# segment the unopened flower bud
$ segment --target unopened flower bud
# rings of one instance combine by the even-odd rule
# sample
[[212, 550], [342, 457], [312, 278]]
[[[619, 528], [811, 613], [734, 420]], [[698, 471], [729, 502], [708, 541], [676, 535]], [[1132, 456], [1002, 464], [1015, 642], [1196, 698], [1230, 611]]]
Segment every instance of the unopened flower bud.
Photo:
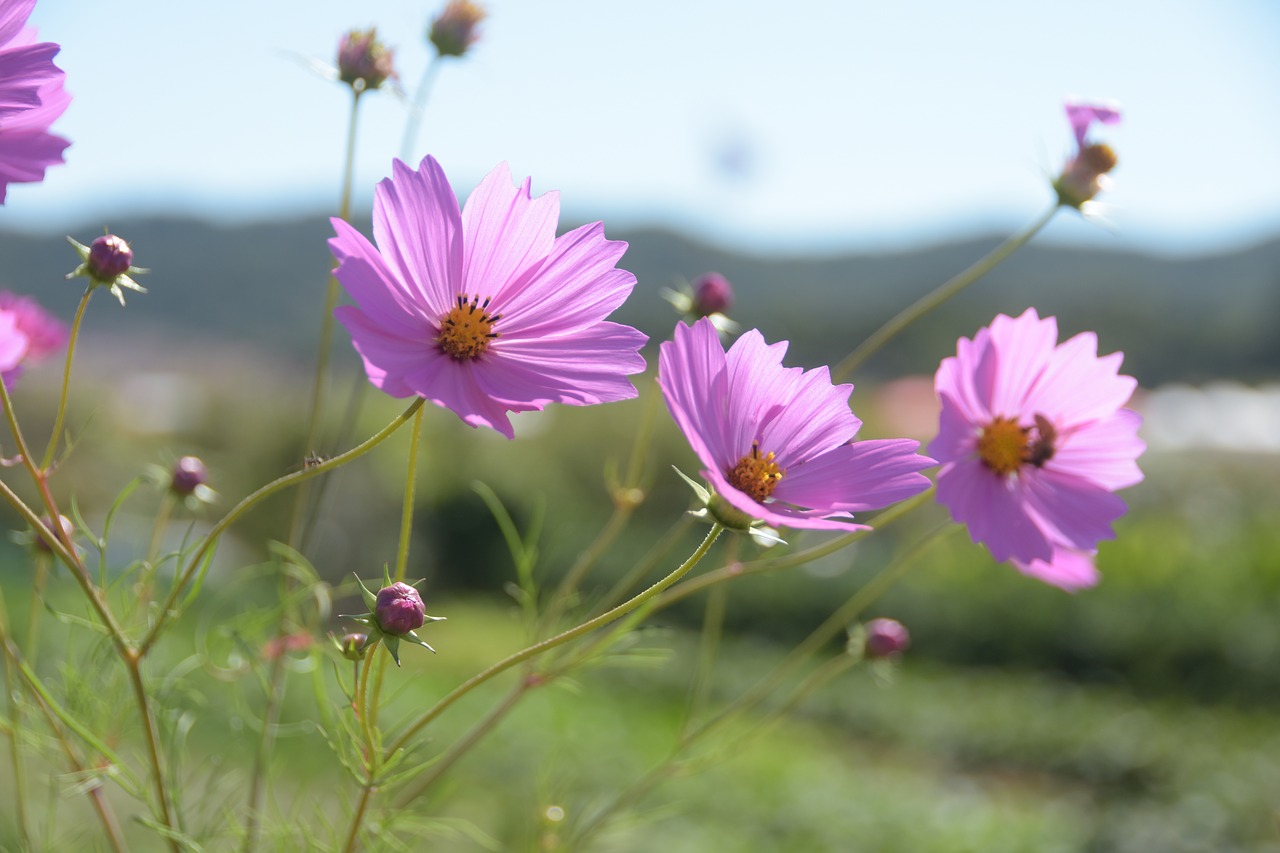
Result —
[[425, 607], [417, 589], [403, 582], [397, 582], [381, 589], [377, 594], [373, 615], [379, 628], [383, 633], [394, 636], [402, 635], [421, 627], [425, 620]]
[[870, 659], [880, 659], [890, 657], [898, 657], [910, 646], [910, 636], [908, 630], [897, 620], [886, 618], [877, 618], [866, 624], [865, 656]]
[[336, 641], [342, 656], [349, 660], [356, 661], [363, 659], [365, 655], [368, 638], [364, 633], [353, 632], [346, 634]]
[[352, 30], [341, 38], [338, 51], [339, 80], [361, 91], [378, 88], [389, 79], [396, 77], [393, 60], [393, 51], [377, 38], [375, 27], [366, 31]]
[[733, 303], [734, 294], [731, 285], [725, 277], [716, 272], [708, 272], [693, 282], [693, 299], [692, 312], [699, 316], [706, 316], [717, 313], [726, 313]]
[[428, 34], [428, 40], [434, 45], [440, 57], [449, 56], [462, 57], [479, 38], [478, 25], [486, 16], [484, 9], [468, 0], [450, 0], [443, 11], [432, 21]]
[[[65, 542], [70, 542], [75, 530], [73, 522], [65, 516], [59, 514], [59, 520]], [[34, 545], [37, 550], [43, 553], [52, 553], [53, 550], [43, 536], [36, 534], [34, 541]], [[49, 516], [41, 516], [41, 523], [49, 532], [57, 536], [56, 528]]]
[[197, 488], [206, 482], [208, 473], [205, 463], [196, 456], [183, 456], [175, 463], [172, 470], [170, 488], [176, 494], [184, 497], [193, 494]]
[[88, 270], [93, 277], [104, 282], [114, 281], [118, 276], [128, 271], [133, 262], [133, 252], [126, 241], [115, 235], [108, 234], [99, 237], [91, 242], [87, 261]]

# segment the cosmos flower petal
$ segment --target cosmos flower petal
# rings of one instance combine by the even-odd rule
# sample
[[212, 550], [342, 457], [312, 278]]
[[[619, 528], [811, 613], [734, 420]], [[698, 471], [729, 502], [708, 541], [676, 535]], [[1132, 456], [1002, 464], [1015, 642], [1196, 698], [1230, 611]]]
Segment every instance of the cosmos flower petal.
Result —
[[[417, 172], [395, 161], [392, 176], [379, 184], [374, 201], [375, 246], [348, 225], [336, 220], [330, 246], [339, 263], [335, 275], [360, 307], [338, 309], [373, 383], [394, 396], [415, 394], [454, 411], [467, 425], [490, 427], [510, 438], [515, 434], [506, 413], [537, 410], [552, 402], [586, 405], [634, 397], [637, 391], [626, 377], [645, 368], [639, 350], [648, 338], [638, 331], [603, 319], [634, 288], [635, 277], [612, 266], [626, 246], [605, 240], [600, 223], [582, 227], [563, 243], [554, 239], [558, 201], [554, 194], [531, 201], [527, 185], [512, 188], [505, 165], [491, 173], [461, 211], [439, 163], [427, 156]], [[505, 295], [514, 301], [539, 289], [520, 306], [519, 322], [512, 322], [500, 309]]]
[[1120, 122], [1122, 116], [1119, 107], [1113, 104], [1091, 103], [1072, 100], [1068, 100], [1064, 105], [1069, 124], [1072, 128], [1078, 147], [1082, 148], [1087, 145], [1087, 134], [1093, 123], [1108, 124], [1116, 124]]
[[1011, 415], [1022, 411], [1028, 393], [1048, 364], [1057, 340], [1057, 323], [1053, 317], [1040, 320], [1034, 308], [1029, 308], [1015, 320], [1000, 314], [991, 325], [989, 351], [992, 355], [996, 370], [989, 400], [989, 408], [995, 415]]
[[25, 27], [27, 21], [34, 8], [36, 0], [8, 0], [8, 2], [0, 3], [0, 46], [15, 40]]
[[404, 381], [404, 376], [416, 368], [423, 358], [426, 347], [421, 339], [399, 337], [388, 334], [384, 324], [371, 320], [365, 312], [354, 306], [341, 306], [335, 310], [335, 317], [346, 327], [352, 338], [353, 346], [362, 359], [368, 376], [373, 385], [393, 397], [402, 398], [411, 396], [415, 393]]
[[[603, 224], [598, 222], [582, 226], [556, 238], [549, 256], [536, 274], [530, 276], [519, 290], [512, 289], [503, 293], [499, 308], [506, 328], [522, 335], [557, 334], [597, 322], [616, 310], [630, 293], [636, 282], [634, 274], [614, 267], [628, 246], [625, 242], [605, 240]], [[568, 310], [547, 310], [548, 306], [573, 306]]]
[[63, 88], [64, 73], [52, 62], [60, 47], [52, 43], [37, 43], [35, 30], [25, 26], [34, 2], [9, 0], [0, 4], [0, 204], [6, 200], [8, 184], [21, 182], [32, 183], [42, 181], [48, 167], [62, 162], [62, 153], [68, 145], [67, 141], [48, 132], [51, 125], [65, 110], [71, 99]]
[[1147, 447], [1137, 433], [1141, 423], [1141, 415], [1123, 408], [1109, 417], [1094, 421], [1077, 428], [1064, 439], [1052, 458], [1045, 465], [1046, 470], [1059, 471], [1081, 477], [1107, 489], [1119, 489], [1134, 485], [1144, 479], [1136, 460]]
[[59, 46], [51, 43], [40, 43], [0, 50], [0, 119], [40, 105], [42, 85], [48, 80], [59, 77], [62, 73], [53, 62], [53, 58], [59, 53]]
[[[919, 443], [911, 439], [857, 441], [839, 446], [807, 461], [789, 472], [774, 491], [775, 499], [803, 506], [829, 506], [855, 512], [878, 509], [908, 498], [929, 487], [930, 481], [920, 471], [935, 464], [932, 459], [916, 454]], [[856, 500], [848, 501], [850, 493], [856, 494]]]
[[404, 285], [375, 247], [358, 231], [341, 219], [333, 218], [331, 222], [337, 235], [328, 241], [331, 251], [338, 263], [335, 273], [343, 282], [348, 292], [368, 315], [389, 331], [402, 337], [425, 336], [431, 333], [421, 307], [414, 301], [416, 293]]
[[619, 324], [602, 322], [574, 336], [511, 341], [509, 345], [495, 345], [505, 355], [501, 363], [477, 363], [475, 375], [483, 390], [495, 398], [513, 405], [525, 405], [538, 409], [551, 402], [588, 405], [634, 398], [638, 392], [627, 376], [644, 370], [644, 361], [637, 351], [648, 338], [633, 328]]
[[559, 213], [559, 194], [553, 191], [532, 200], [530, 178], [515, 188], [507, 163], [502, 163], [487, 175], [467, 200], [462, 212], [462, 221], [465, 240], [463, 275], [465, 291], [484, 297], [499, 297], [495, 304], [498, 311], [505, 311], [505, 302], [527, 285], [530, 276], [551, 255]]
[[757, 331], [748, 331], [725, 354], [711, 319], [703, 317], [691, 327], [678, 323], [673, 338], [660, 347], [658, 380], [671, 414], [705, 467], [702, 473], [720, 498], [746, 516], [772, 525], [821, 529], [862, 529], [851, 520], [850, 510], [877, 507], [927, 489], [928, 479], [915, 473], [933, 463], [915, 454], [916, 442], [864, 442], [860, 449], [850, 445], [860, 423], [848, 410], [849, 386], [832, 386], [826, 368], [806, 372], [781, 366], [785, 345], [768, 345]]
[[1099, 580], [1093, 553], [1066, 548], [1056, 548], [1050, 561], [1036, 560], [1028, 562], [1012, 561], [1015, 568], [1024, 574], [1069, 592], [1073, 592], [1096, 585]]
[[948, 508], [953, 518], [967, 527], [973, 541], [984, 543], [996, 560], [1003, 561], [1015, 558], [1026, 560], [1050, 559], [1053, 545], [1044, 531], [1038, 527], [1019, 496], [1016, 485], [990, 475], [979, 461], [967, 459], [942, 468], [937, 479], [937, 497], [939, 502]]
[[1137, 386], [1135, 378], [1118, 375], [1122, 353], [1113, 353], [1100, 359], [1097, 355], [1097, 338], [1093, 332], [1079, 334], [1060, 345], [1048, 361], [1033, 387], [1028, 390], [1020, 410], [1044, 413], [1062, 429], [1108, 416], [1128, 402]]
[[424, 313], [439, 315], [449, 310], [461, 291], [463, 251], [463, 231], [457, 199], [442, 169], [433, 157], [427, 155], [416, 172], [399, 160], [392, 161], [392, 176], [379, 182], [375, 190], [373, 233], [377, 248], [401, 281], [414, 292], [413, 298], [423, 306]]
[[1083, 550], [1090, 550], [1101, 540], [1114, 538], [1110, 523], [1123, 515], [1127, 508], [1125, 502], [1107, 489], [1076, 476], [1058, 471], [1042, 469], [1024, 472], [1020, 479], [1022, 496], [1027, 510], [1054, 542]]
[[713, 327], [695, 324], [692, 328], [682, 323], [676, 325], [672, 341], [660, 346], [658, 381], [673, 417], [703, 465], [715, 470], [726, 469], [737, 461], [727, 418], [728, 378], [724, 350]]

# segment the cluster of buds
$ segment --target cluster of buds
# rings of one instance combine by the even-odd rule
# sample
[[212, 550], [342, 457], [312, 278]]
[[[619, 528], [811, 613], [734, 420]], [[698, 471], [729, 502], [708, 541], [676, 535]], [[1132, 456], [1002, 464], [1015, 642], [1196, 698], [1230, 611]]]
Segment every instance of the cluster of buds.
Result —
[[360, 660], [369, 646], [381, 641], [399, 667], [400, 663], [398, 651], [400, 641], [404, 640], [421, 646], [434, 653], [434, 649], [414, 633], [417, 629], [430, 622], [444, 621], [445, 617], [427, 616], [421, 596], [415, 586], [401, 582], [392, 582], [384, 566], [384, 585], [375, 595], [357, 578], [363, 596], [369, 609], [365, 614], [343, 616], [369, 627], [368, 633], [351, 633], [335, 641], [341, 654], [349, 659]]
[[486, 14], [483, 8], [468, 0], [451, 0], [444, 9], [430, 24], [427, 37], [440, 57], [462, 57], [479, 38], [478, 26], [484, 19]]
[[367, 90], [378, 89], [387, 81], [397, 77], [393, 61], [393, 51], [377, 38], [376, 27], [365, 30], [351, 30], [340, 40], [337, 59], [339, 80], [348, 85], [358, 94]]
[[133, 251], [125, 240], [113, 234], [106, 234], [95, 239], [87, 246], [68, 236], [67, 240], [81, 257], [81, 264], [68, 274], [66, 278], [84, 277], [89, 279], [91, 287], [106, 286], [123, 307], [124, 303], [124, 288], [146, 294], [146, 289], [137, 283], [131, 276], [146, 273], [147, 269], [133, 266]]
[[1083, 210], [1088, 202], [1110, 187], [1109, 175], [1116, 167], [1118, 159], [1113, 149], [1106, 144], [1089, 141], [1089, 131], [1094, 124], [1118, 124], [1121, 118], [1120, 110], [1113, 105], [1084, 103], [1069, 101], [1064, 106], [1076, 140], [1076, 153], [1068, 160], [1053, 186], [1061, 205]]

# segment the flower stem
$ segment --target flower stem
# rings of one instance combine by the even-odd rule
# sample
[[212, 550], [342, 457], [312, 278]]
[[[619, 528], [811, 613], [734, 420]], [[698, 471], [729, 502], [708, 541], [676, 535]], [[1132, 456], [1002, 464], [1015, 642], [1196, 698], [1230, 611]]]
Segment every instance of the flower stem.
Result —
[[165, 833], [165, 837], [174, 853], [182, 853], [182, 847], [175, 834], [180, 829], [174, 821], [168, 795], [168, 789], [155, 720], [151, 712], [149, 700], [141, 671], [142, 661], [138, 655], [124, 655], [124, 659], [137, 705], [157, 800], [156, 806], [159, 818], [164, 827], [173, 832]]
[[404, 747], [410, 738], [470, 691], [513, 666], [575, 639], [612, 622], [645, 604], [676, 582], [699, 563], [725, 528], [716, 524], [691, 556], [672, 572], [636, 596], [612, 609], [571, 629], [521, 650], [496, 663], [464, 682], [444, 697], [405, 729], [389, 747], [388, 754]]
[[401, 159], [409, 164], [417, 139], [422, 117], [424, 113], [429, 94], [434, 82], [440, 62], [436, 56], [430, 56], [412, 101], [401, 148]]
[[889, 320], [858, 346], [832, 370], [832, 382], [843, 382], [886, 343], [911, 324], [950, 299], [983, 277], [1042, 230], [1058, 211], [1060, 206], [1057, 202], [1022, 231], [1007, 239], [978, 261], [914, 303]]
[[75, 314], [69, 337], [67, 354], [59, 403], [51, 435], [40, 467], [42, 471], [48, 469], [52, 461], [59, 443], [65, 416], [72, 367], [79, 333], [85, 312], [94, 288], [91, 283], [82, 296]]
[[413, 522], [418, 466], [418, 457], [424, 409], [420, 407], [414, 415], [409, 451], [406, 466], [406, 477], [403, 500], [399, 544], [396, 557], [394, 581], [405, 581]]
[[209, 555], [214, 544], [226, 529], [261, 501], [283, 490], [339, 467], [365, 454], [380, 444], [407, 422], [424, 403], [423, 398], [416, 398], [413, 402], [384, 428], [361, 444], [337, 456], [282, 477], [263, 486], [243, 499], [210, 529], [184, 569], [177, 578], [153, 625], [137, 649], [138, 656], [143, 657], [148, 653], [173, 611], [173, 607], [188, 581]]
[[[320, 331], [308, 422], [304, 443], [304, 454], [315, 452], [322, 417], [334, 322], [333, 314], [340, 294], [340, 286], [335, 274], [331, 273], [328, 280]], [[362, 89], [354, 88], [348, 130], [338, 218], [349, 221], [351, 204], [358, 120], [358, 110]], [[289, 544], [296, 544], [307, 514], [309, 490], [300, 490], [296, 496], [289, 534]]]

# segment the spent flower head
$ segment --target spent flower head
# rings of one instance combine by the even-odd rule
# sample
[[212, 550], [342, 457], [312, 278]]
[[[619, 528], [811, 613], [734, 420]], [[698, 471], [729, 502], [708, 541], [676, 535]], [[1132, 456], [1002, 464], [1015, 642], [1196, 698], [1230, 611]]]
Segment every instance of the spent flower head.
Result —
[[[357, 578], [368, 612], [364, 614], [345, 616], [368, 627], [367, 635], [347, 634], [339, 644], [339, 649], [346, 656], [357, 653], [362, 657], [366, 648], [380, 641], [400, 666], [399, 643], [403, 640], [419, 645], [434, 653], [434, 649], [416, 634], [417, 629], [428, 623], [445, 620], [445, 617], [434, 617], [427, 614], [420, 594], [414, 585], [392, 581], [384, 567], [384, 585], [374, 594]], [[364, 641], [355, 649], [349, 648], [348, 637], [365, 636]]]
[[671, 413], [703, 465], [702, 475], [714, 489], [706, 507], [711, 517], [728, 528], [747, 529], [761, 522], [776, 527], [854, 530], [867, 528], [852, 521], [851, 513], [877, 509], [912, 496], [928, 488], [930, 481], [919, 472], [935, 462], [915, 453], [919, 443], [909, 440], [853, 440], [862, 423], [847, 406], [852, 385], [832, 385], [827, 367], [806, 371], [781, 366], [788, 343], [766, 344], [758, 330], [747, 331], [726, 353], [710, 320], [703, 317], [691, 327], [678, 323], [672, 340], [661, 344], [658, 380]]
[[91, 287], [106, 286], [122, 305], [125, 305], [123, 288], [146, 294], [146, 289], [137, 283], [131, 276], [146, 273], [150, 270], [133, 265], [133, 251], [126, 241], [114, 234], [104, 234], [85, 246], [69, 236], [67, 240], [81, 257], [81, 264], [66, 275], [67, 279], [82, 277], [88, 278]]
[[365, 30], [353, 29], [343, 36], [339, 44], [337, 59], [339, 81], [350, 85], [357, 93], [380, 88], [384, 83], [397, 77], [393, 59], [393, 50], [387, 47], [377, 36], [376, 27]]
[[1076, 143], [1076, 150], [1066, 163], [1053, 185], [1061, 205], [1088, 212], [1088, 205], [1100, 192], [1110, 188], [1110, 173], [1117, 165], [1118, 159], [1112, 148], [1104, 143], [1092, 142], [1088, 137], [1093, 124], [1118, 124], [1122, 116], [1117, 105], [1106, 103], [1091, 103], [1068, 100], [1064, 106]]
[[1137, 436], [1141, 417], [1124, 407], [1136, 387], [1136, 379], [1118, 374], [1122, 353], [1097, 357], [1097, 335], [1086, 331], [1059, 345], [1056, 321], [1029, 309], [1016, 319], [1001, 314], [971, 339], [959, 339], [956, 356], [943, 359], [934, 380], [941, 407], [939, 433], [928, 449], [942, 464], [937, 480], [937, 496], [957, 521], [966, 525], [974, 541], [984, 543], [995, 559], [1012, 562], [1021, 572], [1068, 590], [1091, 586], [1098, 580], [1090, 558], [1098, 541], [1114, 536], [1110, 524], [1127, 509], [1113, 491], [1139, 483], [1143, 476], [1135, 461], [1146, 446]]
[[639, 350], [648, 338], [637, 330], [605, 320], [634, 289], [635, 276], [615, 267], [627, 244], [605, 239], [602, 222], [591, 223], [556, 237], [560, 200], [555, 192], [531, 199], [529, 178], [514, 188], [507, 166], [502, 163], [483, 180], [461, 209], [440, 165], [428, 156], [416, 172], [396, 159], [391, 177], [380, 182], [374, 194], [373, 244], [345, 221], [332, 219], [337, 236], [328, 242], [338, 264], [335, 274], [357, 305], [337, 307], [335, 315], [346, 326], [371, 382], [392, 397], [420, 396], [453, 411], [471, 427], [486, 426], [514, 438], [508, 413], [541, 410], [549, 403], [588, 405], [636, 397], [636, 389], [626, 377], [645, 368]]
[[68, 339], [68, 328], [57, 318], [45, 311], [34, 299], [0, 290], [0, 375], [7, 388], [12, 388], [26, 366], [42, 359], [65, 346]]
[[428, 30], [428, 39], [441, 57], [449, 56], [462, 57], [479, 38], [478, 26], [486, 16], [485, 10], [480, 6], [468, 0], [451, 0], [444, 9], [431, 23]]
[[63, 152], [70, 142], [49, 132], [50, 127], [69, 105], [72, 97], [63, 89], [65, 74], [52, 62], [60, 48], [57, 44], [36, 42], [36, 30], [25, 25], [36, 0], [3, 0], [0, 4], [0, 204], [4, 203], [9, 183], [34, 183], [42, 181], [48, 167], [63, 162]]

